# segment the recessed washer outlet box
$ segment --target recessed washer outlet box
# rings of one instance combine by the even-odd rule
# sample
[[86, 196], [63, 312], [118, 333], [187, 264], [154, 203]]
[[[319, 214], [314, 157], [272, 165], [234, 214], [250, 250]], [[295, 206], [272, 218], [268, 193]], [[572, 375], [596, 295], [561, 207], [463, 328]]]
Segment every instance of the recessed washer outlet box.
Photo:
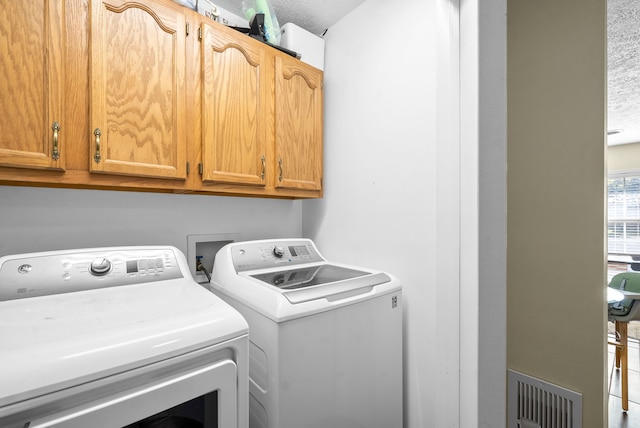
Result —
[[196, 263], [197, 257], [202, 256], [201, 261], [205, 268], [210, 274], [213, 268], [216, 253], [224, 246], [229, 243], [235, 242], [240, 240], [240, 233], [227, 233], [223, 234], [211, 234], [187, 235], [187, 258], [191, 274], [198, 283], [205, 283], [209, 281], [203, 272], [196, 270]]

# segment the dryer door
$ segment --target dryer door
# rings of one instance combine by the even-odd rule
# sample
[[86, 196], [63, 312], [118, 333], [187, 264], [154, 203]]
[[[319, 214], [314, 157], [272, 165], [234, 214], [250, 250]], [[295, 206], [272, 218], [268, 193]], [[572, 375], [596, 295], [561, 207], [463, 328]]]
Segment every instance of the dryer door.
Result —
[[[110, 385], [71, 400], [61, 400], [51, 407], [68, 409], [36, 420], [20, 422], [14, 426], [34, 428], [57, 427], [71, 428], [138, 427], [145, 426], [143, 422], [158, 414], [171, 414], [170, 409], [184, 404], [186, 416], [200, 422], [203, 427], [225, 427], [234, 428], [238, 427], [237, 412], [237, 366], [232, 360], [222, 360], [199, 367], [177, 373], [157, 373], [150, 376], [154, 380], [122, 389], [122, 385]], [[78, 404], [87, 394], [95, 398], [89, 402]]]

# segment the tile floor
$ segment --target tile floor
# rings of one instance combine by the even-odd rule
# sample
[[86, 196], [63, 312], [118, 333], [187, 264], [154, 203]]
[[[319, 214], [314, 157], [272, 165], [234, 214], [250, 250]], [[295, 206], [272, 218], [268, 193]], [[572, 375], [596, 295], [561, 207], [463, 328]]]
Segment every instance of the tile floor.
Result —
[[[626, 413], [622, 411], [621, 402], [621, 376], [620, 371], [615, 368], [615, 350], [613, 346], [609, 346], [609, 356], [608, 360], [609, 374], [609, 401], [608, 405], [609, 419], [609, 428], [640, 428], [640, 341], [638, 340], [640, 327], [640, 322], [631, 322], [629, 325], [628, 359], [629, 363], [629, 409]], [[609, 322], [609, 329], [610, 335], [613, 330], [613, 324]]]

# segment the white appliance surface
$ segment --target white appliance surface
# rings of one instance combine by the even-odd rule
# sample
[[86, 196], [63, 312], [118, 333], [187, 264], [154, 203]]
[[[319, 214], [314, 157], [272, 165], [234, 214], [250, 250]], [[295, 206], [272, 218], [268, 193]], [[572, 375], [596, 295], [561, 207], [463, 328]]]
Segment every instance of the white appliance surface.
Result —
[[301, 60], [310, 65], [324, 71], [324, 62], [325, 42], [323, 38], [309, 32], [293, 23], [286, 23], [281, 28], [281, 37], [280, 46], [291, 50], [301, 55]]
[[401, 285], [392, 275], [371, 269], [333, 263], [323, 259], [311, 239], [281, 239], [231, 243], [217, 253], [210, 288], [238, 310], [248, 322], [250, 330], [249, 401], [251, 428], [288, 428], [353, 427], [382, 428], [402, 426], [402, 312]]
[[0, 388], [0, 420], [17, 406], [23, 409], [30, 399], [42, 401], [43, 396], [94, 381], [217, 346], [223, 349], [224, 344], [248, 336], [247, 322], [235, 310], [194, 281], [190, 274], [183, 253], [172, 247], [115, 247], [64, 251], [56, 251], [0, 257]]
[[399, 281], [386, 273], [371, 269], [330, 262], [321, 255], [312, 241], [307, 239], [278, 239], [234, 243], [226, 245], [217, 253], [211, 283], [215, 292], [230, 297], [255, 310], [276, 322], [281, 322], [355, 303], [400, 289]]

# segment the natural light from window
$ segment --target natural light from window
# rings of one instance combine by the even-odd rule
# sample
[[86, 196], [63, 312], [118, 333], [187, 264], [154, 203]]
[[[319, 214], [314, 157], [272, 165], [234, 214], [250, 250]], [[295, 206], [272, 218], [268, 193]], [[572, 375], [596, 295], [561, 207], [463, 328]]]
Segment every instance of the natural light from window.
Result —
[[610, 175], [608, 181], [608, 254], [619, 254], [640, 255], [640, 171], [630, 174], [622, 174]]

